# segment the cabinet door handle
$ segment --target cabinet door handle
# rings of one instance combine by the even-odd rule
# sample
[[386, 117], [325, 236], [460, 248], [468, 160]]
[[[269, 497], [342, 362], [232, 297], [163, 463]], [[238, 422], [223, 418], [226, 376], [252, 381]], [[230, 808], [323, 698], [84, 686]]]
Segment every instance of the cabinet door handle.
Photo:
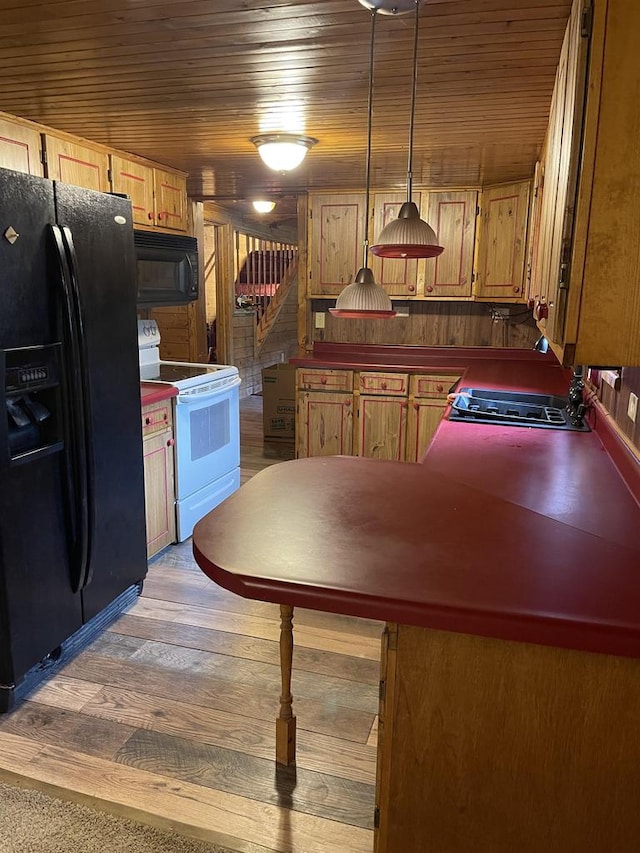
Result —
[[173, 447], [175, 443], [175, 441], [173, 438], [169, 438], [166, 443], [167, 447]]
[[408, 287], [408, 291], [411, 293], [415, 292], [416, 289], [414, 285], [409, 285]]
[[433, 292], [434, 289], [432, 285], [428, 285], [426, 288], [426, 291], [430, 293]]
[[145, 420], [145, 425], [151, 425], [152, 422], [152, 418], [150, 417], [146, 417]]
[[351, 405], [351, 401], [349, 400], [345, 400], [344, 405], [346, 407], [350, 407]]
[[381, 388], [384, 390], [388, 389], [387, 388], [387, 383], [383, 381], [382, 383], [381, 381]]
[[164, 214], [161, 212], [159, 212], [157, 217], [160, 222], [163, 218]]
[[442, 384], [437, 384], [436, 387], [436, 389], [439, 393], [444, 391]]
[[325, 377], [321, 377], [320, 381], [322, 385], [326, 385], [327, 383], [327, 378]]
[[148, 212], [148, 219], [151, 220], [153, 219], [153, 214], [152, 212]]
[[516, 293], [518, 293], [520, 291], [520, 287], [518, 286], [514, 286], [513, 288], [513, 292]]

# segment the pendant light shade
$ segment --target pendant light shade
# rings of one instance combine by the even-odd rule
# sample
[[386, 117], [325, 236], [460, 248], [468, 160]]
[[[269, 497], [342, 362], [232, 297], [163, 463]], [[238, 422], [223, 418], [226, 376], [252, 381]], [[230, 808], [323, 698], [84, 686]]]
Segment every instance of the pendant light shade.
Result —
[[375, 245], [371, 246], [371, 252], [377, 256], [385, 258], [428, 258], [435, 257], [442, 253], [443, 247], [439, 246], [437, 236], [431, 226], [421, 219], [416, 205], [412, 200], [412, 164], [417, 71], [418, 25], [420, 0], [413, 0], [415, 11], [412, 88], [409, 135], [409, 149], [407, 171], [407, 200], [402, 206], [397, 219], [387, 224], [380, 234]]
[[372, 21], [370, 41], [367, 141], [365, 206], [363, 256], [363, 265], [356, 274], [352, 283], [343, 290], [336, 301], [336, 306], [328, 310], [333, 316], [349, 319], [381, 319], [395, 316], [390, 297], [382, 287], [376, 283], [373, 272], [368, 266], [368, 231], [370, 188], [370, 175], [372, 120], [372, 106], [375, 28], [377, 9], [372, 7], [371, 17]]
[[442, 253], [443, 247], [439, 246], [436, 234], [429, 224], [421, 219], [416, 204], [410, 200], [402, 205], [397, 219], [387, 224], [381, 233], [376, 244], [371, 247], [371, 252], [377, 256], [389, 258], [425, 258], [434, 257]]
[[329, 309], [331, 314], [342, 318], [359, 319], [367, 318], [374, 319], [395, 316], [390, 299], [385, 290], [376, 283], [371, 268], [363, 267], [357, 272], [353, 282], [342, 291], [336, 302], [335, 308]]

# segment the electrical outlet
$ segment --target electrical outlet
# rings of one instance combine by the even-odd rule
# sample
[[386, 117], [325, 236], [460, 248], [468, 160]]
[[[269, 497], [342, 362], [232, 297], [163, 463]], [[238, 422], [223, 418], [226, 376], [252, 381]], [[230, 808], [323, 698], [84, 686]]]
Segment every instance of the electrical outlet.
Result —
[[638, 405], [638, 396], [631, 391], [629, 398], [627, 413], [628, 417], [634, 422], [636, 421]]

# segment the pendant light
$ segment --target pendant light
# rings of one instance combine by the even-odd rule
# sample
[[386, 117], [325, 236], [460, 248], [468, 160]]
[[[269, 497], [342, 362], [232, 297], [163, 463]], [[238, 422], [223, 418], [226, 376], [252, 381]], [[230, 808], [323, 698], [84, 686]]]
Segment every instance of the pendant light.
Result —
[[368, 266], [368, 255], [369, 245], [368, 234], [370, 191], [370, 170], [372, 127], [374, 49], [376, 16], [378, 10], [372, 3], [369, 61], [368, 122], [367, 129], [366, 180], [364, 222], [363, 265], [356, 274], [352, 283], [345, 288], [338, 297], [335, 308], [330, 308], [329, 312], [335, 317], [355, 319], [371, 319], [392, 317], [396, 315], [387, 292], [375, 282], [374, 274]]
[[412, 199], [412, 166], [415, 106], [417, 82], [417, 61], [420, 0], [413, 0], [415, 8], [412, 87], [410, 116], [407, 176], [407, 201], [402, 205], [397, 219], [387, 224], [381, 232], [376, 244], [371, 247], [371, 252], [377, 256], [387, 258], [429, 258], [439, 256], [444, 248], [439, 246], [435, 231], [420, 216], [418, 209]]

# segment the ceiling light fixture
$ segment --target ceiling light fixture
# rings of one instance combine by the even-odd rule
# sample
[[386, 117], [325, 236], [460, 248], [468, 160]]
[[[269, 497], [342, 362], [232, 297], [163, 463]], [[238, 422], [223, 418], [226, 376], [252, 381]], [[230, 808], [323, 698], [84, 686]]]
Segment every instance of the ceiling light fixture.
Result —
[[275, 171], [282, 172], [290, 171], [296, 168], [301, 164], [310, 148], [317, 144], [318, 140], [310, 137], [284, 133], [266, 133], [252, 137], [250, 141], [256, 146], [263, 161], [267, 166]]
[[[412, 200], [412, 170], [414, 123], [417, 80], [417, 61], [420, 0], [412, 0], [415, 10], [412, 89], [409, 132], [409, 143], [407, 173], [407, 201], [402, 205], [397, 219], [387, 224], [380, 234], [376, 244], [371, 247], [371, 253], [386, 258], [429, 258], [439, 256], [444, 248], [439, 246], [437, 236], [429, 224], [420, 218], [417, 206]], [[359, 1], [366, 5], [364, 0]]]
[[345, 287], [338, 297], [335, 308], [329, 308], [330, 313], [336, 317], [353, 319], [382, 318], [393, 317], [396, 313], [393, 309], [389, 296], [385, 290], [375, 282], [374, 274], [368, 266], [368, 252], [369, 248], [368, 233], [370, 195], [370, 172], [372, 125], [374, 46], [377, 9], [373, 8], [371, 14], [371, 33], [370, 37], [368, 110], [365, 195], [363, 255], [363, 265], [356, 274], [352, 283]]
[[265, 200], [259, 200], [257, 199], [252, 201], [252, 206], [256, 212], [265, 214], [273, 211], [276, 205], [275, 201]]

